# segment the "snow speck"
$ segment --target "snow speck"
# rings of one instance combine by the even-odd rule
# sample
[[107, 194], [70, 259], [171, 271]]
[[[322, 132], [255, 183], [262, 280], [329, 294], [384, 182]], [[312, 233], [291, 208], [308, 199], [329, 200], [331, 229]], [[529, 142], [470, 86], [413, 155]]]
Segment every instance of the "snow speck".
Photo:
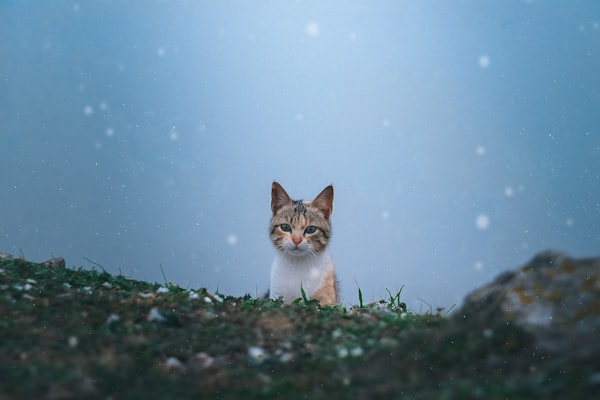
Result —
[[386, 118], [382, 120], [382, 125], [385, 129], [386, 128], [390, 127], [391, 123], [391, 121], [387, 118]]
[[479, 67], [480, 67], [483, 69], [488, 68], [490, 65], [491, 61], [488, 55], [487, 55], [484, 54], [479, 57], [478, 62]]
[[485, 155], [486, 151], [485, 147], [481, 145], [478, 145], [475, 150], [477, 155], [481, 156]]
[[79, 343], [78, 338], [74, 336], [70, 336], [68, 339], [68, 346], [71, 348], [75, 348], [77, 347]]
[[484, 267], [482, 262], [480, 261], [476, 261], [474, 265], [474, 269], [478, 271], [479, 271], [483, 270], [483, 266]]
[[565, 222], [568, 227], [573, 227], [575, 222], [574, 222], [573, 218], [567, 218]]
[[504, 195], [507, 197], [513, 197], [514, 195], [514, 189], [510, 186], [506, 186], [504, 190]]
[[385, 210], [384, 210], [381, 215], [382, 220], [386, 221], [387, 220], [389, 219], [391, 215], [389, 211]]
[[107, 128], [105, 132], [106, 136], [110, 137], [114, 136], [114, 129], [109, 127], [110, 128]]
[[169, 133], [169, 139], [172, 141], [177, 141], [179, 137], [179, 135], [175, 127], [173, 127]]
[[489, 228], [490, 222], [489, 218], [488, 216], [484, 214], [479, 214], [481, 215], [478, 215], [475, 222], [478, 229], [483, 230]]
[[306, 30], [306, 34], [311, 37], [316, 37], [319, 35], [320, 31], [320, 27], [318, 23], [316, 22], [312, 21], [307, 24], [307, 25], [305, 29]]
[[159, 46], [156, 52], [156, 54], [160, 57], [164, 57], [166, 55], [166, 51], [164, 47], [161, 46], [160, 48]]
[[302, 113], [298, 113], [294, 116], [294, 120], [297, 122], [302, 122], [304, 119], [304, 115]]
[[84, 115], [89, 116], [93, 115], [94, 111], [93, 107], [90, 105], [86, 105], [83, 110], [84, 114]]
[[99, 104], [99, 108], [104, 111], [108, 109], [108, 106], [106, 102], [102, 102]]
[[228, 234], [226, 238], [226, 243], [231, 246], [233, 246], [237, 244], [238, 242], [238, 236], [234, 234]]

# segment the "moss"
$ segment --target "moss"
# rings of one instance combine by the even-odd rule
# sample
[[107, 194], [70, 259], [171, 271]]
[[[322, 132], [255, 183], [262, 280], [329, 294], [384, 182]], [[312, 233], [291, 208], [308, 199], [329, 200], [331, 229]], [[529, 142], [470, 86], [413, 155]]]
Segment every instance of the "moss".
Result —
[[207, 289], [192, 290], [143, 282], [92, 270], [47, 267], [17, 259], [0, 259], [0, 377], [0, 397], [5, 398], [266, 398], [408, 398], [526, 398], [565, 395], [581, 397], [595, 387], [588, 378], [598, 368], [561, 362], [560, 369], [532, 347], [531, 336], [513, 325], [498, 321], [484, 329], [472, 323], [458, 324], [439, 314], [416, 315], [397, 305], [387, 308], [386, 300], [349, 309], [339, 306], [320, 307], [308, 301], [285, 307], [279, 301], [208, 293]]

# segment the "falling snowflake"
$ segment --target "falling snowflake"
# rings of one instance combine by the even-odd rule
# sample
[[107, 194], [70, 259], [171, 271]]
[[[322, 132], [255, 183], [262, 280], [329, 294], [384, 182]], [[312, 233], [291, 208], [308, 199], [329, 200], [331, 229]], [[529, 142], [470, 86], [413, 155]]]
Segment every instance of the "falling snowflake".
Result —
[[83, 110], [85, 116], [91, 116], [94, 112], [94, 110], [92, 106], [88, 105], [86, 105]]
[[114, 136], [114, 132], [115, 133], [113, 128], [107, 128], [105, 132], [106, 136], [110, 137]]
[[175, 127], [173, 127], [169, 133], [169, 139], [172, 141], [177, 141], [179, 137], [179, 135]]
[[565, 222], [568, 227], [573, 227], [574, 225], [574, 219], [572, 218], [567, 218]]
[[479, 57], [478, 62], [479, 66], [483, 69], [488, 68], [490, 65], [491, 62], [490, 57], [484, 54]]
[[481, 146], [477, 146], [476, 151], [475, 149], [477, 155], [482, 156], [486, 153], [486, 150], [484, 146], [480, 145]]
[[159, 47], [156, 52], [156, 54], [160, 57], [164, 57], [166, 55], [166, 51], [164, 47]]
[[382, 220], [387, 220], [389, 219], [391, 215], [389, 211], [386, 210], [382, 212], [381, 216]]
[[513, 197], [514, 195], [514, 189], [510, 186], [506, 186], [504, 190], [504, 193], [506, 197]]
[[490, 223], [489, 217], [488, 216], [484, 214], [479, 214], [481, 215], [478, 215], [475, 222], [478, 229], [483, 230], [487, 229], [489, 227]]
[[320, 31], [320, 27], [319, 24], [313, 21], [309, 23], [308, 23], [306, 27], [306, 31], [307, 35], [311, 37], [315, 37], [319, 35]]
[[226, 238], [226, 243], [232, 246], [236, 245], [238, 243], [238, 239], [237, 235], [233, 234], [229, 234]]

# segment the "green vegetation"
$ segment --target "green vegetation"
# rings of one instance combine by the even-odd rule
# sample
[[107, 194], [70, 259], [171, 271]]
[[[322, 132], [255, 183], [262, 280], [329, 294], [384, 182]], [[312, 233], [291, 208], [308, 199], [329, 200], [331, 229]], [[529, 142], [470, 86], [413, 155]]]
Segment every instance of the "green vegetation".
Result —
[[2, 258], [0, 264], [0, 398], [115, 398], [209, 398], [214, 399], [245, 398], [362, 398], [445, 399], [546, 398], [557, 395], [581, 398], [598, 390], [599, 375], [584, 364], [560, 362], [536, 351], [527, 333], [506, 322], [484, 329], [459, 323], [445, 313], [414, 315], [400, 299], [402, 289], [385, 300], [364, 305], [359, 288], [359, 305], [348, 309], [340, 305], [323, 307], [305, 297], [288, 306], [272, 300], [211, 294], [206, 289], [190, 290], [171, 285], [152, 284], [93, 270], [55, 268], [11, 258]]

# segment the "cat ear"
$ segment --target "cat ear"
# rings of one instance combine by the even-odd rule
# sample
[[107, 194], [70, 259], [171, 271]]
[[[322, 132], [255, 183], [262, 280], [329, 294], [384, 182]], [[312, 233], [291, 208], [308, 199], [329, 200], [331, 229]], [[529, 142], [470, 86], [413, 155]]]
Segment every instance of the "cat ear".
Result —
[[283, 188], [279, 183], [274, 181], [272, 184], [271, 203], [271, 207], [273, 215], [274, 215], [283, 207], [292, 203], [292, 201], [286, 192]]
[[334, 193], [333, 186], [329, 185], [311, 202], [311, 206], [318, 208], [323, 214], [328, 221], [331, 213], [332, 213]]

